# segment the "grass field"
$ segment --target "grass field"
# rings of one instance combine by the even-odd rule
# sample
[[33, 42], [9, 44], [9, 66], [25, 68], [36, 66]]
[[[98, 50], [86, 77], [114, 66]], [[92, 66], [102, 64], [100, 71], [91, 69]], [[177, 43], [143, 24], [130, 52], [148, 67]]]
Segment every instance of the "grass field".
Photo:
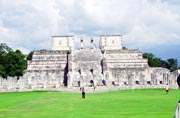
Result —
[[147, 89], [143, 90], [126, 90], [110, 92], [96, 93], [86, 93], [86, 99], [81, 99], [81, 93], [74, 93], [52, 92], [32, 92], [10, 93], [0, 93], [0, 118], [173, 118], [173, 117], [177, 103], [180, 98], [180, 90], [171, 90], [169, 94], [165, 95], [164, 89]]

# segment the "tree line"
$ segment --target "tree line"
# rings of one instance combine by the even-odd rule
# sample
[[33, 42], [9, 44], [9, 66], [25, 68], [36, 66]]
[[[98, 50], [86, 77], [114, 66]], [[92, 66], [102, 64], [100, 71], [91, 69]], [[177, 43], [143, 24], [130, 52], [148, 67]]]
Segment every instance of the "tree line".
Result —
[[148, 59], [148, 63], [150, 67], [161, 67], [169, 69], [171, 71], [177, 70], [178, 68], [178, 60], [174, 58], [170, 58], [166, 60], [162, 60], [162, 59], [155, 56], [154, 54], [150, 53], [143, 53], [143, 58], [147, 58]]
[[[8, 76], [12, 76], [11, 77], [17, 76], [18, 78], [23, 75], [24, 71], [27, 67], [27, 62], [28, 60], [32, 60], [33, 51], [32, 51], [27, 55], [23, 54], [20, 50], [17, 50], [13, 51], [12, 48], [11, 48], [4, 43], [0, 43], [0, 77], [7, 78]], [[147, 58], [148, 59], [148, 63], [150, 67], [161, 67], [169, 69], [171, 71], [177, 70], [178, 68], [178, 60], [173, 58], [170, 58], [166, 60], [167, 61], [160, 59], [162, 58], [157, 58], [156, 56], [151, 53], [144, 53], [143, 56], [143, 58]]]

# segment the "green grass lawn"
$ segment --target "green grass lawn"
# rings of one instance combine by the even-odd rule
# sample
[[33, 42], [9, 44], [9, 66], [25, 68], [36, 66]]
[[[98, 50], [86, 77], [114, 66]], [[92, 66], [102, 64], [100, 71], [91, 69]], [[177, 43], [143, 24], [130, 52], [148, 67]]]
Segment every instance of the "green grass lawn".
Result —
[[180, 98], [180, 90], [171, 90], [169, 94], [165, 95], [164, 89], [146, 89], [144, 90], [126, 90], [110, 92], [96, 93], [86, 93], [86, 99], [81, 99], [81, 93], [74, 93], [52, 92], [32, 92], [10, 93], [0, 93], [0, 118], [173, 118], [173, 117], [177, 103]]

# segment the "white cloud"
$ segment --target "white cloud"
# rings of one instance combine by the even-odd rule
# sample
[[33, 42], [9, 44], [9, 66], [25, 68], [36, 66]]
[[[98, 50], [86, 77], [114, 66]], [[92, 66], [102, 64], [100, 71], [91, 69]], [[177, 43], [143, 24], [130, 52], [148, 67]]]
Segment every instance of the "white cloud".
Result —
[[18, 32], [16, 30], [4, 27], [0, 26], [0, 38], [2, 43], [6, 43], [13, 44], [17, 45], [19, 40], [21, 39], [18, 37], [20, 37]]
[[110, 31], [108, 32], [114, 31], [111, 33], [115, 33], [119, 31], [118, 30], [123, 32], [124, 36], [125, 39], [124, 39], [127, 44], [134, 44], [138, 43], [138, 46], [145, 46], [144, 44], [152, 45], [161, 44], [169, 44], [170, 41], [172, 45], [174, 43], [179, 43], [180, 45], [180, 13], [174, 12], [176, 7], [172, 7], [172, 5], [165, 2], [159, 1], [152, 1], [138, 0], [136, 1], [132, 0], [124, 1], [112, 0], [111, 2], [104, 0], [106, 1], [99, 1], [97, 2], [92, 0], [87, 2], [85, 7], [90, 18], [92, 18], [93, 23], [98, 27], [103, 28], [101, 29], [106, 30], [110, 29]]
[[20, 44], [25, 47], [33, 50], [33, 48], [35, 49], [39, 49], [36, 47], [44, 48], [42, 47], [47, 48], [47, 46], [46, 45], [42, 46], [42, 44], [46, 44], [45, 42], [49, 41], [50, 44], [51, 42], [51, 36], [63, 33], [63, 32], [66, 33], [66, 26], [62, 24], [63, 16], [60, 16], [59, 13], [58, 9], [54, 8], [56, 7], [56, 3], [52, 1], [45, 1], [47, 2], [41, 1], [25, 1], [20, 0], [16, 1], [10, 1], [12, 2], [5, 1], [1, 1], [1, 6], [0, 10], [2, 11], [0, 17], [0, 21], [1, 21], [3, 25], [1, 28], [1, 34], [2, 34], [0, 38], [2, 40], [6, 39], [6, 41], [2, 41], [11, 45], [13, 43], [20, 46]]
[[[11, 45], [15, 48], [20, 47], [24, 50], [45, 49], [51, 49], [51, 37], [54, 35], [65, 35], [72, 34], [78, 37], [84, 36], [85, 42], [89, 42], [91, 36], [95, 36], [96, 41], [99, 34], [123, 34], [123, 41], [126, 47], [135, 48], [146, 48], [157, 47], [160, 45], [180, 45], [180, 2], [177, 0], [168, 1], [164, 0], [113, 0], [79, 0], [81, 1], [73, 0], [25, 0], [18, 0], [14, 1], [10, 0], [0, 0], [0, 42], [4, 42]], [[77, 46], [78, 45], [79, 37], [76, 41]], [[85, 38], [88, 36], [90, 38]]]

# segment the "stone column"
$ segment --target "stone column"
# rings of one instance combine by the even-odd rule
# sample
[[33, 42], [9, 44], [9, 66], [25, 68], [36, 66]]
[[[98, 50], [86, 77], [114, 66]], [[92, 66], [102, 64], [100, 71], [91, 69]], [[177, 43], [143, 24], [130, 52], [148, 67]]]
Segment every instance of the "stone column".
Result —
[[47, 87], [47, 82], [48, 82], [47, 78], [44, 77], [43, 80], [43, 86], [45, 90]]
[[72, 73], [70, 72], [68, 72], [68, 88], [72, 87]]
[[28, 77], [28, 88], [31, 89], [32, 89], [32, 81], [31, 77]]
[[109, 86], [109, 74], [106, 70], [105, 75], [105, 77], [106, 85]]
[[93, 39], [91, 37], [91, 49], [94, 49], [95, 47], [93, 43]]
[[80, 46], [80, 50], [83, 50], [84, 49], [83, 40], [81, 37]]
[[84, 87], [83, 75], [80, 75], [80, 79], [81, 83], [80, 86], [83, 87]]

